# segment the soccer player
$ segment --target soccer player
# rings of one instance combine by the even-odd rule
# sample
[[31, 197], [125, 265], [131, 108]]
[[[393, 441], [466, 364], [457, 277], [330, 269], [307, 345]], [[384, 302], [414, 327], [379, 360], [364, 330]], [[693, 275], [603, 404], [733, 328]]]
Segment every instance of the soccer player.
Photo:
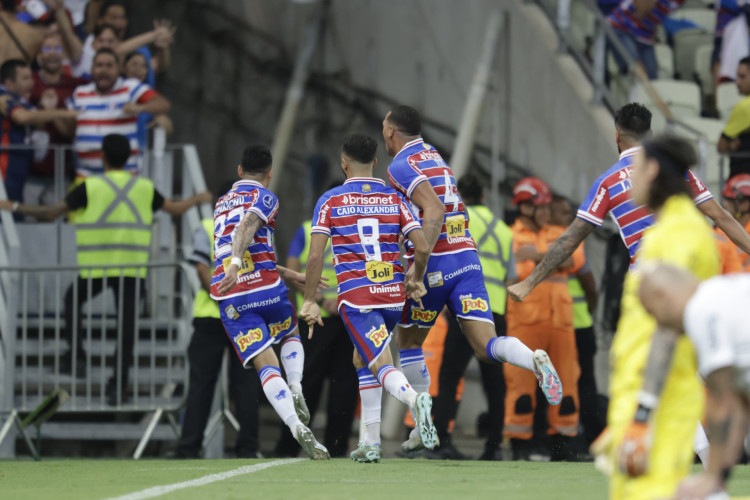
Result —
[[[396, 106], [388, 112], [383, 122], [383, 134], [388, 154], [394, 158], [387, 171], [391, 185], [409, 200], [422, 222], [427, 243], [432, 252], [427, 268], [425, 285], [429, 291], [422, 301], [423, 307], [410, 300], [404, 309], [397, 338], [402, 368], [410, 384], [419, 392], [426, 392], [430, 385], [430, 375], [424, 361], [422, 345], [439, 312], [445, 305], [458, 320], [462, 330], [478, 359], [483, 362], [508, 363], [534, 372], [549, 402], [554, 405], [561, 402], [562, 387], [556, 371], [543, 349], [532, 351], [516, 338], [508, 336], [496, 336], [493, 316], [475, 243], [469, 232], [464, 205], [458, 193], [452, 171], [435, 148], [424, 142], [421, 136], [421, 120], [416, 110], [407, 106]], [[425, 449], [415, 429], [402, 445], [402, 452], [409, 454]], [[412, 259], [414, 255], [413, 245], [407, 243], [407, 258]]]
[[[237, 173], [240, 178], [227, 193], [219, 199], [214, 211], [215, 231], [214, 254], [215, 268], [211, 282], [211, 297], [218, 302], [222, 323], [234, 346], [236, 352], [245, 366], [252, 362], [260, 377], [265, 395], [306, 453], [314, 460], [330, 459], [327, 449], [316, 440], [301, 418], [308, 422], [310, 417], [302, 395], [301, 384], [304, 361], [304, 353], [298, 333], [295, 311], [287, 297], [288, 290], [281, 278], [300, 281], [304, 276], [277, 265], [273, 247], [273, 234], [278, 208], [278, 198], [267, 189], [271, 178], [272, 160], [270, 151], [265, 146], [252, 146], [245, 149]], [[278, 360], [271, 346], [281, 341], [281, 356], [289, 384], [282, 378]]]
[[[610, 485], [611, 499], [653, 499], [671, 498], [680, 480], [688, 474], [694, 458], [692, 444], [697, 422], [703, 414], [704, 392], [696, 375], [695, 352], [686, 337], [670, 343], [666, 337], [653, 334], [659, 327], [638, 299], [638, 289], [642, 273], [627, 273], [622, 300], [622, 313], [610, 351], [611, 367], [607, 441], [601, 436], [593, 446], [595, 453], [615, 464]], [[690, 198], [689, 187], [684, 180], [696, 158], [693, 149], [685, 140], [664, 134], [644, 142], [642, 150], [636, 154], [631, 176], [633, 204], [647, 207], [655, 216], [655, 224], [644, 232], [635, 269], [654, 261], [664, 261], [691, 272], [702, 280], [717, 274], [719, 267], [718, 253], [711, 229]], [[659, 401], [659, 412], [653, 411]]]
[[697, 476], [683, 480], [676, 495], [677, 499], [729, 498], [723, 492], [732, 467], [739, 457], [750, 414], [745, 403], [750, 397], [750, 389], [747, 383], [750, 378], [750, 329], [746, 320], [745, 306], [750, 298], [750, 276], [740, 274], [712, 278], [701, 283], [691, 272], [666, 264], [656, 264], [644, 270], [639, 292], [641, 303], [660, 325], [654, 336], [663, 336], [668, 343], [676, 343], [684, 332], [695, 347], [700, 375], [705, 379], [708, 390], [708, 402], [706, 410], [707, 427], [711, 437], [711, 450], [707, 470]]
[[[428, 449], [437, 445], [437, 434], [431, 418], [432, 399], [427, 392], [417, 393], [409, 384], [403, 373], [394, 367], [389, 348], [391, 333], [400, 317], [407, 295], [417, 300], [427, 292], [422, 282], [430, 252], [419, 222], [403, 197], [379, 179], [372, 177], [377, 144], [372, 138], [354, 133], [344, 141], [341, 156], [341, 166], [347, 178], [343, 186], [328, 191], [318, 201], [314, 214], [304, 300], [299, 316], [309, 324], [312, 337], [314, 324], [323, 325], [320, 309], [315, 299], [316, 284], [322, 272], [324, 250], [330, 237], [338, 283], [338, 311], [359, 356], [367, 365], [358, 369], [363, 406], [362, 418], [367, 426], [367, 438], [350, 457], [361, 462], [379, 462], [382, 457], [379, 435], [380, 413], [380, 391], [370, 392], [366, 391], [383, 387], [416, 414], [415, 423], [422, 441]], [[399, 260], [399, 231], [412, 242], [414, 262], [406, 274]], [[378, 398], [370, 397], [377, 392]]]
[[[631, 103], [622, 107], [615, 115], [616, 140], [620, 159], [594, 182], [585, 200], [579, 208], [576, 219], [561, 237], [552, 244], [544, 258], [526, 279], [507, 288], [510, 297], [521, 302], [541, 282], [574, 252], [585, 238], [603, 223], [603, 219], [609, 214], [620, 229], [621, 236], [630, 253], [632, 264], [635, 260], [639, 242], [644, 231], [654, 223], [653, 213], [646, 207], [639, 206], [631, 200], [630, 192], [632, 184], [631, 179], [634, 158], [642, 148], [641, 141], [650, 137], [651, 112], [644, 106], [637, 103]], [[750, 255], [750, 236], [740, 224], [716, 201], [703, 183], [689, 170], [685, 177], [690, 186], [694, 202], [702, 213], [711, 218], [738, 247]]]

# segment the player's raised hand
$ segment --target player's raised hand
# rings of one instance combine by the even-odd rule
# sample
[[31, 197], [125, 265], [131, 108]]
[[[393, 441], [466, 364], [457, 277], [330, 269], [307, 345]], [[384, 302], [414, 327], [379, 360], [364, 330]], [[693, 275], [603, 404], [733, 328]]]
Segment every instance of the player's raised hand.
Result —
[[696, 476], [691, 476], [683, 480], [680, 484], [674, 497], [675, 500], [687, 500], [708, 498], [713, 494], [721, 491], [721, 485], [719, 479], [715, 475], [704, 472]]
[[314, 327], [316, 323], [322, 327], [324, 325], [321, 313], [320, 308], [316, 302], [305, 300], [299, 313], [299, 317], [308, 324], [309, 328], [308, 339], [312, 339]]
[[514, 300], [519, 302], [523, 302], [527, 295], [532, 291], [531, 287], [527, 285], [525, 280], [510, 286], [507, 289], [508, 295]]
[[648, 460], [651, 443], [651, 436], [649, 423], [632, 421], [626, 429], [622, 442], [618, 451], [618, 463], [621, 472], [631, 477], [638, 477], [646, 473], [648, 466]]
[[219, 295], [223, 295], [227, 293], [232, 290], [237, 283], [238, 279], [237, 274], [239, 269], [237, 265], [233, 264], [224, 269], [225, 275], [219, 284], [217, 291]]

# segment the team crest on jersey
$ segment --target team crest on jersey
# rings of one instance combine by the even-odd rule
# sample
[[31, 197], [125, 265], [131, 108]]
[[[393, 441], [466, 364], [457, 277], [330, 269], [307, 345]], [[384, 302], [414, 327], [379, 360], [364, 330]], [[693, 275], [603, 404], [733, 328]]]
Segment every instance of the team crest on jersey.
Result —
[[481, 298], [471, 299], [473, 298], [464, 298], [461, 300], [462, 306], [462, 313], [465, 314], [471, 311], [480, 311], [485, 312], [489, 310], [487, 302]]
[[366, 193], [369, 192], [371, 192], [372, 188], [371, 188], [370, 184], [364, 184], [362, 188], [362, 191]]
[[426, 310], [416, 309], [411, 309], [411, 319], [414, 321], [419, 321], [423, 322], [428, 323], [434, 320], [437, 315], [437, 311]]
[[291, 325], [292, 318], [288, 317], [285, 321], [269, 325], [270, 335], [272, 338], [276, 338], [279, 334], [288, 329]]
[[383, 343], [388, 337], [388, 331], [385, 325], [381, 325], [378, 329], [372, 328], [370, 332], [366, 335], [376, 348], [380, 348]]
[[366, 273], [369, 280], [376, 283], [380, 283], [392, 280], [393, 278], [393, 264], [388, 262], [374, 261], [368, 261], [366, 264]]
[[443, 281], [443, 277], [442, 272], [439, 271], [431, 273], [428, 273], [427, 276], [428, 285], [430, 288], [443, 286], [444, 282]]
[[245, 352], [251, 345], [262, 340], [263, 336], [262, 330], [260, 328], [256, 328], [247, 332], [246, 334], [237, 336], [235, 340], [241, 352]]
[[229, 306], [225, 308], [225, 312], [228, 318], [233, 320], [237, 320], [240, 316], [240, 315], [234, 307], [234, 306], [230, 304]]

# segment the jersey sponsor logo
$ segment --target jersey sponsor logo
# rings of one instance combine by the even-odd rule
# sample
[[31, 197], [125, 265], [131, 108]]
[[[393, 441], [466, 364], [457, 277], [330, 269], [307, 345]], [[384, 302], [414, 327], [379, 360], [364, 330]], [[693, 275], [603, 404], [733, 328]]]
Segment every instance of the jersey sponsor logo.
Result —
[[245, 352], [251, 345], [258, 342], [262, 340], [263, 336], [262, 330], [259, 328], [255, 328], [257, 329], [249, 330], [246, 334], [237, 336], [235, 340], [241, 352]]
[[437, 315], [437, 311], [425, 310], [415, 309], [411, 309], [411, 319], [414, 321], [419, 321], [423, 322], [428, 323], [434, 320]]
[[319, 216], [318, 220], [318, 224], [325, 224], [327, 213], [329, 208], [328, 205], [324, 205], [321, 210]]
[[383, 205], [379, 206], [360, 206], [338, 207], [334, 208], [334, 216], [339, 217], [353, 215], [359, 215], [363, 216], [374, 215], [391, 215], [399, 213], [399, 207], [394, 205]]
[[389, 262], [371, 261], [366, 262], [366, 273], [369, 280], [376, 283], [380, 283], [392, 280], [393, 278], [393, 264]]
[[261, 301], [256, 301], [251, 303], [239, 305], [237, 308], [237, 312], [243, 312], [255, 308], [263, 307], [267, 306], [272, 305], [281, 301], [281, 297], [280, 296]]
[[265, 195], [263, 198], [263, 203], [266, 207], [270, 209], [272, 207], [273, 203], [272, 197], [269, 195]]
[[380, 348], [383, 343], [388, 337], [389, 334], [384, 324], [379, 327], [376, 330], [374, 326], [367, 334], [367, 338], [373, 343], [376, 348]]
[[443, 277], [442, 272], [438, 271], [439, 272], [428, 273], [427, 278], [428, 284], [430, 288], [443, 286]]
[[[238, 275], [240, 276], [254, 271], [254, 264], [250, 252], [246, 249], [242, 259], [242, 265], [238, 271]], [[231, 256], [223, 259], [222, 263], [225, 270], [231, 265]]]
[[591, 210], [596, 211], [599, 207], [601, 203], [602, 202], [606, 192], [606, 188], [602, 186], [599, 192], [596, 196], [595, 199], [596, 201]]
[[227, 307], [226, 307], [224, 311], [229, 319], [236, 320], [240, 317], [240, 315], [232, 304], [231, 304]]
[[400, 286], [397, 284], [393, 285], [385, 286], [369, 286], [369, 293], [374, 294], [390, 293], [397, 292], [397, 293], [401, 291]]
[[288, 329], [291, 325], [292, 318], [288, 317], [287, 319], [282, 322], [277, 323], [269, 325], [270, 335], [272, 338], [276, 338], [279, 334]]
[[413, 160], [419, 162], [430, 160], [442, 160], [442, 158], [437, 151], [429, 151], [430, 146], [424, 143], [424, 147], [428, 151], [421, 151], [410, 157], [409, 156], [409, 160]]
[[369, 195], [365, 196], [363, 195], [347, 194], [342, 197], [342, 202], [346, 205], [352, 204], [367, 205], [390, 205], [394, 203], [392, 195], [384, 196]]
[[489, 310], [487, 302], [481, 298], [471, 299], [473, 298], [463, 298], [461, 302], [462, 304], [462, 313], [466, 314], [471, 311], [480, 311], [485, 312]]
[[481, 271], [482, 269], [480, 264], [470, 264], [459, 269], [449, 274], [445, 275], [445, 281], [448, 281], [466, 272], [473, 271]]
[[465, 239], [465, 219], [463, 215], [457, 215], [446, 218], [445, 224], [447, 237], [449, 243], [458, 243]]
[[238, 281], [240, 283], [254, 283], [262, 279], [260, 270], [239, 276]]

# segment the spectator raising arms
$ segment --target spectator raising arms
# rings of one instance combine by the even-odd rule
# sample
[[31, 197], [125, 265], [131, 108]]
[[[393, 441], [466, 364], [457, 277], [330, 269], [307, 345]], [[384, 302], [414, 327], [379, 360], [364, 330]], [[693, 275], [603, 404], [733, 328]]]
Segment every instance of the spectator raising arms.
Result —
[[77, 175], [85, 177], [103, 171], [101, 156], [101, 142], [104, 135], [111, 133], [121, 133], [129, 139], [131, 146], [131, 155], [125, 166], [125, 170], [136, 171], [138, 167], [137, 115], [144, 112], [156, 115], [168, 112], [171, 104], [147, 85], [135, 79], [124, 79], [119, 76], [120, 60], [116, 53], [110, 49], [100, 49], [94, 58], [93, 75], [93, 82], [76, 88], [68, 104], [71, 109], [81, 111], [76, 124], [75, 148], [78, 156]]

